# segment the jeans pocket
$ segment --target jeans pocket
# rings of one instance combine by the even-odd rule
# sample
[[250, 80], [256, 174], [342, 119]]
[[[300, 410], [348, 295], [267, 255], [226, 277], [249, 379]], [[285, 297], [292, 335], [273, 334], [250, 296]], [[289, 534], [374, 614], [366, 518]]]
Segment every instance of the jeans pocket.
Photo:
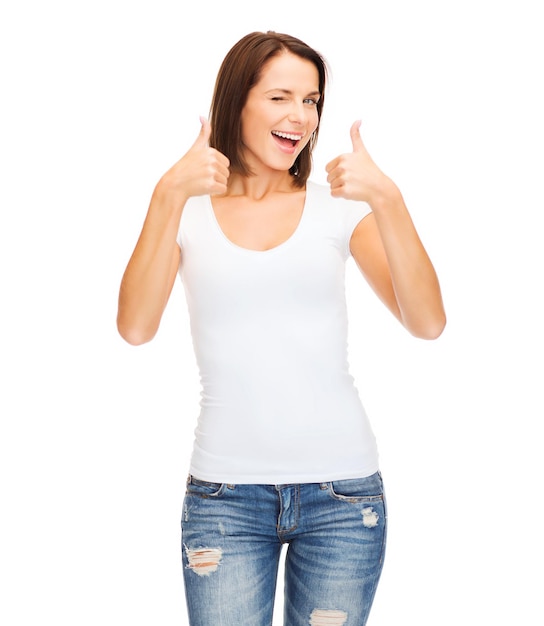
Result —
[[187, 481], [186, 490], [186, 495], [191, 495], [206, 498], [215, 498], [220, 496], [223, 492], [225, 487], [224, 483], [211, 482], [198, 479], [192, 476], [189, 476]]
[[361, 478], [338, 480], [329, 483], [329, 494], [335, 499], [344, 501], [357, 503], [366, 502], [380, 502], [384, 500], [384, 493], [381, 473], [377, 472], [370, 476]]

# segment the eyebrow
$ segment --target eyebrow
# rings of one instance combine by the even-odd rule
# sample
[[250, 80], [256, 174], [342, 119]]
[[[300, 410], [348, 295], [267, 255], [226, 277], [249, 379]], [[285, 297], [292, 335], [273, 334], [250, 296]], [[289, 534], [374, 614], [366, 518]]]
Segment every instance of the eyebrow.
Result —
[[[274, 88], [269, 90], [265, 93], [278, 92], [283, 93], [287, 95], [293, 95], [293, 92], [290, 90], [279, 88]], [[311, 96], [321, 96], [321, 95], [320, 91], [316, 90], [306, 94], [306, 97]]]

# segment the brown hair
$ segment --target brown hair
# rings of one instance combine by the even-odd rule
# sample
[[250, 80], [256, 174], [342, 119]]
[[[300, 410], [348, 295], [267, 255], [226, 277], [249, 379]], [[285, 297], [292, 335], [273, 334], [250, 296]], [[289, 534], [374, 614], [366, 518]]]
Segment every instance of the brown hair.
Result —
[[[272, 58], [283, 52], [289, 52], [313, 63], [318, 71], [320, 97], [317, 104], [318, 120], [320, 120], [324, 104], [325, 89], [327, 77], [327, 65], [323, 57], [316, 51], [300, 40], [289, 35], [269, 31], [251, 33], [245, 36], [232, 47], [225, 57], [219, 70], [215, 86], [210, 113], [211, 133], [209, 144], [229, 158], [231, 170], [245, 176], [252, 174], [242, 155], [241, 126], [241, 114], [251, 88], [259, 81], [263, 67]], [[319, 126], [319, 121], [316, 130], [290, 170], [295, 186], [300, 187], [304, 186], [310, 174], [312, 166], [312, 152], [317, 141]]]

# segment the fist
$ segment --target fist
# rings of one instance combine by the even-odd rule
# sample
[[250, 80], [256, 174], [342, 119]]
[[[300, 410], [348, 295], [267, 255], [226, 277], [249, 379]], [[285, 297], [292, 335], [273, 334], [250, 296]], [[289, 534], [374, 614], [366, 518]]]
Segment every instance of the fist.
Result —
[[375, 164], [365, 147], [360, 134], [361, 121], [355, 121], [351, 127], [350, 132], [352, 147], [352, 152], [341, 155], [329, 162], [325, 168], [328, 174], [327, 181], [330, 185], [332, 196], [371, 203], [375, 196], [381, 193], [387, 185], [388, 179]]
[[162, 177], [161, 182], [170, 189], [178, 192], [186, 198], [202, 195], [218, 195], [226, 193], [229, 174], [229, 161], [226, 156], [208, 145], [211, 132], [211, 125], [206, 119], [201, 117], [201, 129], [194, 143], [184, 156]]

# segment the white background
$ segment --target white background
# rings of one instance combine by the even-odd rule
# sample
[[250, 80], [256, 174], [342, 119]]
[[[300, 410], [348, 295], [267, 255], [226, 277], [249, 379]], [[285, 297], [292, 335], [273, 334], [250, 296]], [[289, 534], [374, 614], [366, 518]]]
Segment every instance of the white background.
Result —
[[179, 546], [181, 501], [200, 396], [181, 285], [177, 283], [160, 331], [152, 343], [134, 349], [117, 336], [115, 324], [118, 284], [138, 235], [155, 182], [189, 147], [199, 130], [199, 116], [207, 113], [216, 72], [226, 51], [246, 32], [271, 29], [296, 35], [325, 54], [333, 71], [312, 178], [324, 182], [323, 165], [350, 147], [349, 126], [361, 117], [363, 139], [378, 164], [398, 183], [440, 276], [449, 320], [445, 333], [436, 343], [412, 339], [379, 303], [350, 263], [348, 267], [351, 365], [378, 439], [390, 513], [388, 556], [369, 625], [415, 624], [419, 626], [508, 625], [542, 626], [542, 416], [542, 248], [543, 38], [537, 2], [397, 0], [338, 2], [276, 0], [272, 3], [99, 0], [84, 2], [22, 0], [3, 4], [0, 15], [1, 88], [0, 147], [1, 430], [0, 435], [0, 621], [6, 625], [186, 625]]

